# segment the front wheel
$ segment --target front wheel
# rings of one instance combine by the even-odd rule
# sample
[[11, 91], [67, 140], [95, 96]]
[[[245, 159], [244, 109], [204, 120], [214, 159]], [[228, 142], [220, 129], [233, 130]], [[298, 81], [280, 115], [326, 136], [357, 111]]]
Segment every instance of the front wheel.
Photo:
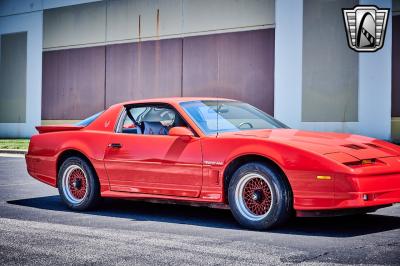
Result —
[[60, 195], [62, 199], [70, 209], [77, 210], [87, 210], [93, 208], [99, 203], [100, 195], [99, 183], [96, 175], [89, 164], [86, 161], [79, 157], [70, 157], [64, 161], [59, 170], [57, 184]]
[[292, 211], [292, 196], [290, 188], [281, 173], [274, 168], [260, 163], [248, 163], [237, 169], [232, 178], [229, 184], [228, 195], [229, 204], [232, 212], [237, 221], [243, 226], [250, 229], [264, 230], [285, 222], [289, 218]]

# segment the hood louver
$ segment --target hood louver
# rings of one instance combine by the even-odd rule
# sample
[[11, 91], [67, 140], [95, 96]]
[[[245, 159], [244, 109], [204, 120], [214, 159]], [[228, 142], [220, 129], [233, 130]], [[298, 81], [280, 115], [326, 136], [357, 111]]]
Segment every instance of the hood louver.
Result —
[[354, 144], [348, 144], [344, 145], [341, 145], [344, 147], [356, 150], [360, 150], [365, 149], [367, 148]]
[[383, 148], [379, 146], [372, 143], [365, 143], [363, 144], [373, 148], [379, 149]]

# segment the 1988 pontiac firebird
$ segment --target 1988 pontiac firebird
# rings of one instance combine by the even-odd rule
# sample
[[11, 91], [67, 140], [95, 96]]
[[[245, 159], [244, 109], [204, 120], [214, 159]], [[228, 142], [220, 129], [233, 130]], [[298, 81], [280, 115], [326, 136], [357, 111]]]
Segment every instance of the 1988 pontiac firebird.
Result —
[[86, 210], [97, 206], [102, 198], [150, 199], [200, 203], [229, 207], [237, 221], [245, 227], [253, 229], [267, 229], [282, 223], [294, 214], [298, 216], [333, 215], [370, 212], [400, 202], [400, 147], [381, 140], [350, 134], [322, 133], [290, 129], [279, 121], [246, 103], [227, 99], [205, 98], [164, 98], [128, 102], [114, 105], [104, 111], [73, 125], [38, 126], [39, 135], [32, 136], [26, 158], [28, 172], [33, 177], [58, 189], [61, 197], [68, 207], [74, 210]]

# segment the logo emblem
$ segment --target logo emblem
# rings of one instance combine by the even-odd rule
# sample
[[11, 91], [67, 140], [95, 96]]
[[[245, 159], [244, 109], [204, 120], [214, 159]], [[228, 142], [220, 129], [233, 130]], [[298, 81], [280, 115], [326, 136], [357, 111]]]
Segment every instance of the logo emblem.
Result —
[[347, 34], [348, 45], [352, 49], [359, 52], [375, 52], [383, 47], [389, 10], [390, 9], [380, 9], [375, 6], [357, 6], [352, 9], [343, 9], [344, 22]]

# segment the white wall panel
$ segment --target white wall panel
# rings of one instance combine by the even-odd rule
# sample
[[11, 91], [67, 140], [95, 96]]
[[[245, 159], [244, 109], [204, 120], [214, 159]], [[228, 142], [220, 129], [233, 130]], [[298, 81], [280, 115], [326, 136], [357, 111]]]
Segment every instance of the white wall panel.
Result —
[[342, 8], [351, 8], [355, 5], [355, 0], [326, 1], [312, 0], [304, 1], [303, 14], [303, 58], [302, 99], [302, 121], [307, 122], [354, 122], [358, 121], [358, 53], [348, 48], [346, 33], [343, 26]]
[[[44, 50], [72, 47], [80, 47], [98, 45], [109, 43], [135, 42], [139, 40], [149, 40], [227, 32], [267, 28], [273, 27], [275, 21], [274, 0], [218, 0], [214, 1], [208, 0], [199, 1], [191, 0], [110, 0], [104, 1], [44, 10]], [[59, 0], [57, 5], [74, 3], [80, 1], [63, 1]], [[53, 2], [46, 0], [44, 4], [45, 8], [51, 7]], [[139, 16], [140, 18], [140, 30], [139, 27]]]
[[0, 123], [0, 137], [26, 137], [36, 133], [35, 126], [40, 125], [41, 121], [41, 93], [42, 63], [42, 18], [43, 14], [42, 10], [37, 12], [34, 12], [12, 16], [0, 17], [0, 34], [5, 34], [19, 32], [28, 32], [27, 37], [27, 58], [26, 81], [26, 123]]
[[42, 0], [43, 4], [43, 9], [50, 9], [55, 8], [81, 4], [93, 2], [104, 1], [102, 0]]
[[42, 1], [40, 0], [0, 0], [0, 16], [5, 16], [17, 14], [30, 12], [37, 11], [42, 9]]
[[96, 2], [87, 4], [66, 7], [47, 10], [44, 11], [43, 23], [44, 23], [43, 31], [44, 37], [43, 44], [44, 48], [61, 47], [85, 44], [93, 44], [105, 42], [106, 12], [106, 2]]
[[186, 33], [216, 30], [257, 26], [273, 25], [275, 21], [275, 0], [269, 0], [205, 0], [201, 1], [193, 0], [183, 0], [183, 32]]
[[275, 117], [285, 123], [289, 126], [295, 128], [299, 128], [301, 120], [302, 75], [302, 65], [303, 25], [303, 1], [277, 0], [276, 5], [275, 48], [275, 80], [274, 113]]
[[[139, 15], [141, 20], [140, 37], [145, 38], [169, 35], [174, 35], [181, 34], [182, 30], [182, 23], [181, 19], [182, 15], [182, 0], [152, 1], [140, 0], [136, 1], [128, 0], [116, 0], [108, 2], [107, 17], [107, 41], [114, 41], [139, 38]], [[159, 13], [158, 20], [157, 17], [157, 9]]]
[[[310, 130], [344, 132], [359, 134], [385, 139], [390, 139], [391, 79], [391, 61], [392, 25], [390, 15], [388, 23], [384, 48], [374, 53], [363, 53], [359, 54], [358, 88], [359, 92], [358, 103], [359, 122], [301, 122], [302, 98], [302, 71], [303, 5], [302, 1], [277, 0], [276, 6], [275, 69], [275, 116], [291, 127]], [[392, 0], [381, 1], [375, 0], [361, 0], [359, 4], [374, 4], [380, 7], [392, 7]]]
[[[389, 139], [391, 135], [391, 85], [392, 35], [392, 16], [389, 15], [388, 20], [384, 45], [382, 49], [373, 53], [360, 53], [359, 58], [359, 109], [360, 133], [365, 134], [384, 139]], [[367, 5], [374, 4], [382, 8], [392, 8], [392, 0], [373, 1], [367, 0], [361, 0], [359, 4]]]
[[24, 123], [26, 120], [26, 75], [27, 53], [27, 32], [17, 32], [19, 33], [6, 34], [0, 35], [0, 123]]

